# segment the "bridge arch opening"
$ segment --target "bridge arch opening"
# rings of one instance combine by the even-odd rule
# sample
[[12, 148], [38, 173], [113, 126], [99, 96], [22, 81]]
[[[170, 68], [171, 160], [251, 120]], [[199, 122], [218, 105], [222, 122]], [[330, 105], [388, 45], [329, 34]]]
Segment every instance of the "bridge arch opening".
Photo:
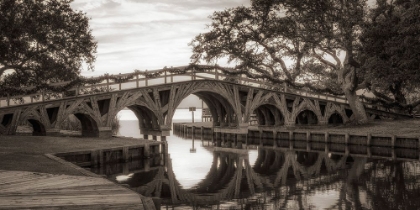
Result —
[[[275, 106], [270, 104], [266, 104], [260, 106], [255, 109], [254, 113], [256, 117], [256, 118], [256, 122], [261, 126], [279, 126], [284, 125], [284, 117], [280, 110]], [[251, 119], [250, 118], [250, 123], [253, 124], [252, 120], [253, 121], [255, 121], [255, 120]]]
[[335, 112], [329, 117], [328, 122], [328, 124], [336, 125], [343, 124], [344, 122], [342, 116], [336, 112]]
[[127, 108], [122, 109], [124, 110], [120, 110], [117, 114], [116, 118], [118, 122], [118, 126], [115, 126], [115, 131], [114, 131], [117, 136], [123, 136], [128, 137], [139, 138], [140, 137], [140, 133], [139, 120], [135, 113], [131, 110]]
[[33, 119], [28, 119], [28, 121], [32, 126], [33, 130], [32, 135], [35, 136], [46, 136], [46, 131], [45, 127], [40, 121]]
[[318, 119], [316, 115], [313, 111], [309, 110], [303, 110], [297, 115], [295, 123], [297, 124], [295, 125], [313, 125], [318, 124]]
[[232, 126], [237, 124], [239, 120], [236, 115], [236, 111], [225, 97], [220, 94], [210, 91], [205, 91], [201, 90], [203, 91], [198, 91], [193, 94], [203, 101], [203, 104], [205, 104], [208, 110], [207, 115], [211, 114], [210, 121], [212, 121], [214, 126]]
[[81, 128], [82, 132], [81, 133], [83, 137], [99, 137], [99, 131], [98, 126], [95, 120], [90, 116], [86, 114], [80, 113], [75, 113], [76, 118], [79, 119], [79, 120], [81, 124]]

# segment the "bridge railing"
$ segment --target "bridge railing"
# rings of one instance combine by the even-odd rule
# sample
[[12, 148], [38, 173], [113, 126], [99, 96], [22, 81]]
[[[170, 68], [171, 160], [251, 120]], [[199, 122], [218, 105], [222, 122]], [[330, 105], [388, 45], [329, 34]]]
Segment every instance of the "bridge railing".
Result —
[[[188, 81], [203, 80], [207, 79], [231, 82], [234, 83], [287, 93], [297, 95], [342, 103], [347, 103], [346, 97], [341, 96], [337, 96], [326, 94], [320, 94], [305, 90], [300, 90], [291, 88], [284, 85], [274, 85], [261, 79], [253, 79], [249, 78], [244, 75], [225, 75], [222, 70], [209, 66], [201, 66], [206, 68], [201, 69], [187, 68], [187, 66], [182, 66], [180, 67], [159, 69], [161, 70], [146, 71], [136, 74], [131, 73], [112, 75], [115, 78], [125, 78], [123, 82], [114, 82], [109, 79], [104, 79], [97, 84], [80, 86], [74, 87], [64, 92], [57, 93], [53, 92], [43, 91], [28, 95], [24, 95], [12, 96], [0, 98], [0, 108], [3, 107], [17, 106], [21, 105], [66, 99], [82, 96], [100, 94], [117, 91], [127, 90], [150, 86]], [[68, 82], [63, 82], [59, 83], [49, 84], [52, 86], [60, 86], [70, 83]]]

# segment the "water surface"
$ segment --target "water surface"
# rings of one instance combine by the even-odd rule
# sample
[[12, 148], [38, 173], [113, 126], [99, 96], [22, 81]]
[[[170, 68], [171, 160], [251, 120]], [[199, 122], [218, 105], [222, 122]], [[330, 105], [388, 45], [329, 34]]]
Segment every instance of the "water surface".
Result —
[[[261, 147], [257, 149], [243, 150], [222, 149], [209, 146], [209, 141], [201, 142], [198, 138], [194, 140], [194, 147], [197, 152], [190, 152], [193, 146], [193, 140], [185, 139], [171, 134], [167, 139], [168, 147], [168, 155], [163, 156], [161, 160], [150, 160], [138, 164], [149, 165], [140, 170], [130, 171], [126, 174], [112, 174], [112, 170], [108, 170], [108, 177], [121, 184], [125, 184], [142, 195], [161, 198], [162, 209], [338, 209], [420, 209], [420, 168], [418, 150], [399, 150], [398, 153], [412, 154], [412, 159], [370, 158], [362, 155], [333, 153], [328, 153], [320, 151], [291, 150], [287, 148], [281, 148]], [[119, 134], [129, 136], [140, 137], [136, 121], [122, 120]], [[173, 120], [189, 122], [186, 111], [178, 116], [186, 118]], [[389, 154], [396, 151], [385, 151]], [[387, 147], [382, 150], [392, 150]]]

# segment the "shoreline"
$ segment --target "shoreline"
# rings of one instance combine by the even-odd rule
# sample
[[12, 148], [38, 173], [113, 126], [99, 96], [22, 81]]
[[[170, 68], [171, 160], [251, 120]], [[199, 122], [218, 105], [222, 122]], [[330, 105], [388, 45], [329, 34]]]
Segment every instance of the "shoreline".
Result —
[[[319, 132], [342, 133], [347, 133], [355, 135], [365, 135], [369, 134], [381, 136], [380, 135], [390, 136], [391, 135], [407, 137], [420, 137], [420, 119], [412, 118], [414, 119], [388, 120], [375, 120], [363, 125], [339, 125], [335, 126], [331, 125], [322, 125], [302, 126], [288, 127], [280, 126], [274, 129], [280, 131], [287, 131], [304, 132], [308, 131]], [[191, 127], [193, 125], [196, 127], [200, 127], [202, 126], [207, 128], [212, 127], [212, 122], [197, 122], [193, 123], [189, 122], [178, 122], [178, 124], [184, 124]], [[273, 130], [269, 125], [268, 127], [262, 126], [249, 126], [249, 130], [257, 130], [260, 128], [264, 130], [264, 128], [270, 128]]]

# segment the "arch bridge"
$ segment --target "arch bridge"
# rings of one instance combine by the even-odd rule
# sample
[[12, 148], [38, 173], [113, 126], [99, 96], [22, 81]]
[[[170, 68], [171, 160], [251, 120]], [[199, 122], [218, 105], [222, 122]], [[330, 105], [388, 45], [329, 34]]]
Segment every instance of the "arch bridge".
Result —
[[[345, 98], [324, 94], [319, 94], [304, 90], [293, 89], [283, 85], [270, 84], [262, 80], [249, 79], [244, 75], [233, 75], [225, 74], [223, 69], [216, 66], [187, 66], [142, 72], [138, 71], [126, 74], [112, 75], [113, 81], [107, 76], [96, 77], [99, 83], [91, 85], [78, 86], [61, 93], [41, 92], [29, 95], [12, 96], [0, 98], [0, 135], [26, 134], [33, 135], [60, 135], [63, 122], [72, 114], [81, 121], [82, 131], [82, 136], [107, 137], [112, 135], [111, 125], [118, 112], [125, 108], [132, 110], [139, 119], [140, 132], [144, 135], [163, 136], [168, 136], [171, 130], [172, 118], [176, 109], [183, 99], [192, 94], [196, 95], [209, 107], [215, 132], [245, 134], [250, 124], [255, 118], [259, 126], [268, 128], [306, 124], [311, 125], [324, 125], [330, 123], [345, 123], [352, 119], [352, 112]], [[365, 103], [368, 114], [372, 119], [383, 118], [408, 117], [406, 114]], [[62, 86], [70, 82], [49, 84], [52, 86]]]

